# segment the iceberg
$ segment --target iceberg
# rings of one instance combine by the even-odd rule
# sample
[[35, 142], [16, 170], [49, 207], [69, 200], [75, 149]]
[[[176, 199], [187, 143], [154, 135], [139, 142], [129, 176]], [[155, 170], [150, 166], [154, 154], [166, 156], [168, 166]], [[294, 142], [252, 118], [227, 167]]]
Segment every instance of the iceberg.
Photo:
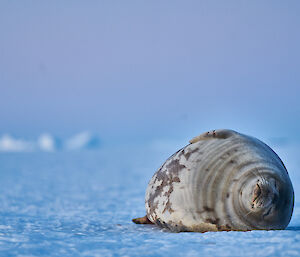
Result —
[[0, 152], [29, 152], [34, 150], [34, 143], [20, 139], [16, 139], [11, 136], [7, 134], [4, 134], [0, 139]]
[[8, 134], [3, 134], [5, 135], [0, 136], [0, 152], [40, 152], [38, 151], [45, 152], [55, 152], [59, 150], [64, 151], [71, 151], [89, 149], [96, 149], [100, 146], [100, 141], [98, 137], [89, 132], [85, 131], [77, 134], [65, 140], [61, 140], [52, 135], [48, 133], [44, 133], [40, 135], [37, 139], [29, 140], [18, 139], [13, 137]]
[[43, 133], [45, 134], [41, 134], [39, 138], [37, 143], [39, 147], [42, 151], [53, 152], [56, 150], [56, 145], [55, 140], [52, 135], [51, 135], [47, 133]]
[[64, 148], [67, 150], [73, 150], [90, 149], [94, 149], [99, 147], [100, 141], [98, 137], [94, 135], [93, 135], [89, 132], [85, 131], [75, 135], [75, 136], [72, 137], [65, 141]]

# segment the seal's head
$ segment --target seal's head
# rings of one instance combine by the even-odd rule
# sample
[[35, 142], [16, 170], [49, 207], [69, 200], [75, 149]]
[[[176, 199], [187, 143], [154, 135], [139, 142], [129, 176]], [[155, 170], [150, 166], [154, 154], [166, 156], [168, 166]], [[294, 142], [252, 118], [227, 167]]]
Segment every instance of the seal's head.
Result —
[[281, 180], [280, 177], [271, 177], [265, 178], [264, 176], [260, 176], [251, 182], [253, 183], [249, 183], [247, 188], [245, 188], [247, 193], [243, 195], [243, 202], [246, 206], [245, 207], [248, 211], [247, 215], [249, 220], [256, 221], [259, 229], [284, 229], [288, 224], [290, 220], [291, 215], [287, 215], [287, 213], [292, 213], [292, 209], [293, 203], [291, 205], [291, 201], [294, 201], [294, 195], [293, 190], [290, 190], [291, 187], [286, 186], [284, 181]]
[[257, 180], [257, 182], [252, 191], [252, 198], [250, 202], [251, 206], [251, 209], [256, 212], [260, 212], [262, 214], [262, 218], [264, 219], [271, 215], [272, 215], [272, 209], [275, 210], [278, 203], [279, 197], [279, 192], [276, 185], [276, 182], [273, 178], [271, 181], [259, 180]]

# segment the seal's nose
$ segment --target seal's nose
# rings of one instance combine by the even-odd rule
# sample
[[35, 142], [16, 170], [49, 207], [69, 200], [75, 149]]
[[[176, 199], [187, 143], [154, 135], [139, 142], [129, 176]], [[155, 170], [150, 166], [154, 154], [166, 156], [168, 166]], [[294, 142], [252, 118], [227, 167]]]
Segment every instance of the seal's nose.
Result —
[[255, 188], [254, 186], [252, 201], [253, 204], [257, 201], [260, 196], [262, 192], [261, 187], [260, 188], [259, 184], [256, 184]]

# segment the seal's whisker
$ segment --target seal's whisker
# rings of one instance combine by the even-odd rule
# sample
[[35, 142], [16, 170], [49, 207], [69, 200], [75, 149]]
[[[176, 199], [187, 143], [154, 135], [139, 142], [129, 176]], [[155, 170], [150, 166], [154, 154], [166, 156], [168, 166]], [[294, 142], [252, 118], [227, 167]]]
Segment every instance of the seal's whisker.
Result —
[[264, 176], [262, 176], [259, 172], [257, 168], [255, 168], [255, 171], [251, 170], [250, 171], [253, 175], [259, 177], [262, 184], [263, 185], [267, 185], [268, 183], [266, 179], [265, 180]]
[[247, 213], [246, 214], [244, 217], [246, 218], [249, 214], [254, 213], [254, 212], [255, 211], [251, 210]]
[[259, 178], [260, 177], [262, 184], [266, 184], [266, 180], [259, 172], [257, 168], [255, 168], [256, 174]]
[[257, 172], [263, 181], [264, 185], [268, 185], [269, 184], [269, 180], [268, 182], [267, 179], [261, 174], [259, 174], [259, 172], [256, 167]]

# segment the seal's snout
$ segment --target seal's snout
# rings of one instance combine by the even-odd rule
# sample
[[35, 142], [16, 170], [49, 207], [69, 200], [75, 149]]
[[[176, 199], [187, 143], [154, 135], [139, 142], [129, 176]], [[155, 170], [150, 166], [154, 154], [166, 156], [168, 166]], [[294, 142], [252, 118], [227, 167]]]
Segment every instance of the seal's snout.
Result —
[[273, 207], [275, 207], [277, 203], [278, 199], [278, 190], [277, 190], [275, 181], [273, 182], [260, 181], [258, 180], [256, 185], [254, 186], [252, 196], [251, 205], [251, 209], [255, 212], [260, 212], [264, 218], [271, 214], [272, 212]]
[[252, 203], [252, 207], [254, 207], [254, 205], [257, 201], [258, 199], [261, 195], [261, 188], [259, 184], [256, 184], [256, 185], [253, 191]]

